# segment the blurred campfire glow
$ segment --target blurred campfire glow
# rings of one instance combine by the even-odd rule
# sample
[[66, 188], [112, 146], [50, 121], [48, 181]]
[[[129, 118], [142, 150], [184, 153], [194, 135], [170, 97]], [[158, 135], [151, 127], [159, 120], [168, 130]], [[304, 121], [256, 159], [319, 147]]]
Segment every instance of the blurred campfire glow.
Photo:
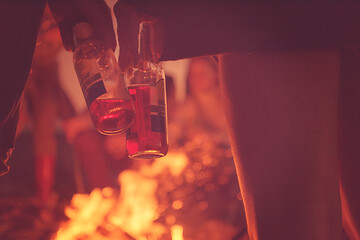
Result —
[[[123, 172], [119, 175], [118, 180], [121, 187], [120, 190], [111, 188], [95, 189], [89, 194], [75, 194], [72, 199], [70, 206], [66, 207], [65, 213], [69, 220], [62, 225], [52, 240], [70, 240], [87, 239], [106, 240], [117, 239], [155, 240], [160, 239], [166, 230], [163, 224], [155, 222], [159, 217], [160, 206], [156, 196], [156, 192], [159, 184], [157, 177], [164, 172], [167, 172], [174, 176], [180, 175], [188, 164], [189, 160], [185, 154], [179, 153], [170, 153], [165, 157], [157, 160], [150, 164], [144, 164], [137, 170], [130, 169]], [[183, 240], [183, 228], [179, 225], [172, 225], [171, 230], [172, 240]], [[175, 204], [177, 208], [181, 208], [182, 203], [178, 201]]]
[[171, 230], [172, 240], [183, 240], [183, 227], [180, 225], [175, 225], [173, 226], [172, 226]]

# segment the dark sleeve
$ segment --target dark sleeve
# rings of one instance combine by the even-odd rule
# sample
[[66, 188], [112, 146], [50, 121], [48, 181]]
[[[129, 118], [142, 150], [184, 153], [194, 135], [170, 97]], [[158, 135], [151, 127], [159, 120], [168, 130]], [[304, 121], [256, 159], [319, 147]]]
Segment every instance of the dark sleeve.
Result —
[[210, 0], [206, 1], [198, 0], [190, 1], [182, 0], [165, 2], [160, 0], [151, 1], [131, 0], [128, 4], [145, 14], [155, 16], [163, 21], [165, 30], [165, 42], [163, 60], [169, 60], [204, 55], [236, 51], [276, 51], [298, 49], [326, 47], [334, 47], [348, 45], [358, 45], [360, 41], [360, 3], [353, 1], [331, 1], [319, 0], [290, 2], [266, 3], [254, 1], [248, 2], [232, 0], [226, 1]]
[[8, 172], [9, 171], [9, 167], [7, 164], [7, 162], [11, 156], [12, 153], [15, 148], [14, 143], [15, 145], [15, 141], [17, 125], [19, 118], [19, 112], [20, 102], [18, 102], [18, 104], [14, 106], [14, 107], [5, 122], [0, 123], [0, 176]]
[[21, 96], [29, 73], [31, 68], [32, 59], [35, 47], [37, 33], [45, 4], [45, 0], [34, 0], [30, 2], [13, 0], [15, 1], [2, 1], [0, 4], [0, 31], [1, 29], [0, 42], [0, 105], [0, 176], [8, 170], [6, 163], [14, 147], [14, 143], [18, 118], [19, 105]]

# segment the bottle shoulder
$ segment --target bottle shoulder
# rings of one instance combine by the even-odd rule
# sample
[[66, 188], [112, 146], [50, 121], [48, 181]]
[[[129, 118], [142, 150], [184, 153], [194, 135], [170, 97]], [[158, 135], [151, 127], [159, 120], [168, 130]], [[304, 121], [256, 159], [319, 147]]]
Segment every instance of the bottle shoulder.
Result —
[[87, 59], [98, 58], [105, 55], [113, 55], [113, 51], [109, 48], [101, 41], [90, 39], [82, 42], [77, 46], [74, 52], [74, 59]]
[[128, 85], [155, 85], [160, 81], [165, 79], [165, 73], [161, 65], [156, 63], [148, 62], [149, 63], [139, 65], [139, 66], [129, 69], [125, 72], [125, 77]]

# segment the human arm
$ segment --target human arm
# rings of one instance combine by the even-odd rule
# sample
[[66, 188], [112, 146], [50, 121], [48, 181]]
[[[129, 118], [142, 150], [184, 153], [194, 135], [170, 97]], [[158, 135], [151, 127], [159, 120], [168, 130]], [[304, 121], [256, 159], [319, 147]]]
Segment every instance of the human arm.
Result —
[[[216, 0], [206, 1], [191, 1], [179, 0], [175, 2], [165, 2], [160, 0], [148, 1], [137, 0], [133, 1], [119, 1], [113, 10], [118, 19], [118, 34], [121, 51], [131, 55], [136, 54], [137, 46], [136, 24], [128, 24], [134, 19], [140, 19], [144, 16], [150, 16], [160, 20], [163, 25], [163, 47], [162, 60], [173, 60], [197, 56], [239, 51], [243, 52], [266, 51], [280, 51], [326, 47], [334, 47], [350, 45], [357, 45], [360, 41], [360, 3], [353, 1], [292, 1], [288, 3], [281, 2], [275, 3], [263, 3], [266, 1], [258, 1], [258, 3], [246, 3], [246, 1], [220, 1]], [[137, 13], [137, 18], [129, 14], [121, 15], [122, 9], [119, 5], [132, 9], [132, 13]], [[123, 55], [120, 52], [120, 60], [121, 66], [128, 65], [127, 61], [135, 58], [127, 56], [122, 59]]]

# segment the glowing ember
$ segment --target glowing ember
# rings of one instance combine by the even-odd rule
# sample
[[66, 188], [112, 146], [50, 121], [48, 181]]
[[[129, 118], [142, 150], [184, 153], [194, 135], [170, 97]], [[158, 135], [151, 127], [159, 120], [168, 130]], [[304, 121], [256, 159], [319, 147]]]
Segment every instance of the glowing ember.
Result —
[[[61, 226], [53, 240], [70, 240], [87, 239], [92, 240], [131, 239], [144, 240], [153, 239], [155, 240], [160, 239], [165, 232], [165, 226], [155, 222], [160, 216], [159, 212], [160, 208], [156, 195], [159, 183], [157, 179], [160, 174], [167, 172], [174, 176], [180, 175], [188, 164], [188, 159], [185, 154], [177, 153], [169, 153], [166, 157], [157, 160], [152, 163], [141, 166], [139, 170], [127, 170], [121, 173], [118, 178], [121, 187], [121, 191], [111, 188], [95, 189], [89, 194], [78, 194], [74, 195], [70, 205], [65, 210], [66, 216], [70, 219]], [[172, 240], [183, 240], [182, 235], [182, 229], [180, 225], [175, 225], [171, 228], [175, 235]]]

